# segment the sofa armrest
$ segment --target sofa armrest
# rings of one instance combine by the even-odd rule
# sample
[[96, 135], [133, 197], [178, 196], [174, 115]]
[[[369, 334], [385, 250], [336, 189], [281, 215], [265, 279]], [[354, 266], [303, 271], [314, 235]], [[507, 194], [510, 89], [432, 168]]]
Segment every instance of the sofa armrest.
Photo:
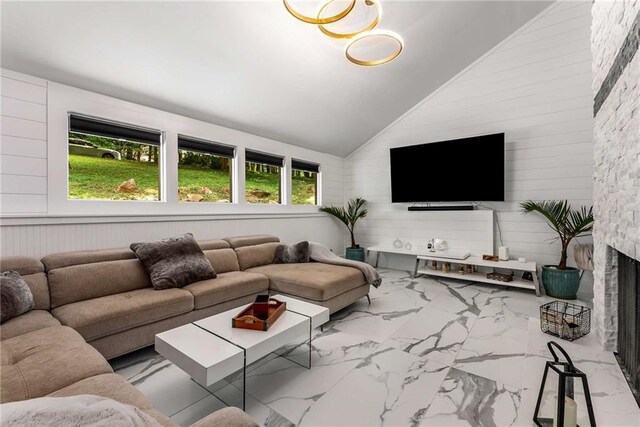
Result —
[[233, 407], [228, 407], [219, 410], [191, 425], [191, 427], [258, 427], [258, 425], [250, 416], [240, 409]]

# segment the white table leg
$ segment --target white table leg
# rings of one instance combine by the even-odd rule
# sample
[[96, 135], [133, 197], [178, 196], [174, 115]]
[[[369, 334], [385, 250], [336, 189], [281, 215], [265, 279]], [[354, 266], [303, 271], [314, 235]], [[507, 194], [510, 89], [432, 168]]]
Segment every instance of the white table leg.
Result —
[[537, 271], [533, 271], [535, 272], [532, 272], [532, 275], [535, 288], [536, 296], [541, 296], [540, 288]]

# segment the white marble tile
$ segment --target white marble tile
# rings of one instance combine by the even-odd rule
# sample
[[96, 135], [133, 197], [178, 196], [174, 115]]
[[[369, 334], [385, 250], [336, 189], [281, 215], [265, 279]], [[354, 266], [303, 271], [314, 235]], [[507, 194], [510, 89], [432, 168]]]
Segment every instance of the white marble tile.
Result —
[[[365, 361], [378, 345], [375, 341], [370, 341], [331, 329], [313, 340], [312, 355], [312, 368], [308, 369], [283, 358], [278, 358], [271, 361], [250, 373], [247, 377], [246, 387], [248, 392], [260, 401], [295, 423], [298, 424], [308, 411], [310, 407], [354, 368]], [[240, 386], [237, 381], [235, 385]]]
[[438, 390], [440, 384], [447, 373], [448, 367], [437, 362], [408, 354], [399, 350], [386, 347], [380, 347], [316, 402], [301, 421], [300, 426], [360, 426], [383, 425], [393, 426], [418, 425], [429, 403]]
[[[242, 400], [241, 390], [229, 384], [227, 387], [217, 391], [215, 395], [210, 395], [179, 412], [171, 417], [172, 421], [181, 426], [188, 426], [216, 411], [227, 406], [227, 404], [241, 408]], [[294, 427], [293, 423], [270, 408], [264, 405], [251, 396], [246, 395], [245, 410], [260, 426], [269, 427]]]
[[523, 377], [523, 369], [527, 337], [526, 332], [520, 329], [507, 326], [503, 323], [494, 323], [492, 318], [478, 318], [475, 323], [469, 335], [457, 356], [453, 366], [461, 370], [508, 385], [517, 389], [522, 387]]
[[515, 422], [520, 401], [520, 394], [518, 389], [478, 376], [456, 369], [452, 367], [427, 411], [421, 425], [426, 426], [470, 426], [479, 427], [510, 426]]
[[158, 354], [152, 359], [121, 369], [116, 372], [121, 375], [145, 395], [157, 409], [165, 415], [170, 416], [189, 406], [207, 396], [209, 392], [195, 382], [182, 370]]
[[467, 285], [458, 287], [450, 286], [446, 286], [443, 292], [442, 292], [430, 303], [435, 307], [453, 314], [463, 315], [468, 317], [477, 318], [480, 314], [491, 294], [489, 291]]
[[444, 311], [438, 308], [433, 304], [429, 304], [396, 331], [384, 344], [404, 351], [413, 354], [431, 359], [447, 365], [451, 365], [466, 339], [476, 318]]
[[399, 292], [393, 292], [373, 298], [370, 305], [363, 298], [345, 309], [333, 314], [330, 321], [325, 329], [331, 328], [381, 343], [387, 339], [409, 319], [423, 308], [426, 302], [416, 299], [411, 293]]
[[490, 318], [495, 323], [524, 330], [528, 330], [529, 318], [539, 318], [539, 306], [544, 303], [537, 298], [533, 292], [513, 289], [507, 290], [500, 290], [491, 294], [479, 315], [480, 318]]

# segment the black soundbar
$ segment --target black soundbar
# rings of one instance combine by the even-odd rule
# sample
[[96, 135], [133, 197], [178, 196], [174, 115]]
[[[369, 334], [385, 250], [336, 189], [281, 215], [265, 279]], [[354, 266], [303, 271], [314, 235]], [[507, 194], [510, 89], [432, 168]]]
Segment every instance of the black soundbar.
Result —
[[448, 205], [450, 206], [442, 205], [436, 206], [412, 206], [408, 207], [408, 211], [459, 211], [474, 210], [474, 205]]

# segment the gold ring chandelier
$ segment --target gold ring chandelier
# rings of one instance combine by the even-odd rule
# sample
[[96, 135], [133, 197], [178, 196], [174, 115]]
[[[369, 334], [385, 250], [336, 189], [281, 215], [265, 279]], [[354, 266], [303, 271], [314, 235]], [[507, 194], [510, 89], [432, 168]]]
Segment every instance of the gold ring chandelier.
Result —
[[[282, 0], [287, 11], [296, 18], [306, 23], [317, 25], [320, 31], [331, 38], [347, 40], [344, 51], [346, 59], [357, 65], [366, 66], [380, 65], [391, 61], [400, 55], [404, 48], [404, 41], [397, 33], [386, 30], [374, 30], [381, 20], [382, 16], [382, 7], [379, 0], [348, 0], [345, 7], [338, 11], [332, 11], [328, 13], [336, 0], [330, 0], [321, 4], [315, 16], [309, 16], [296, 10], [291, 4], [291, 0]], [[357, 4], [363, 5], [367, 12], [362, 24], [358, 23], [358, 28], [345, 31], [337, 31], [332, 25], [352, 15]], [[374, 43], [389, 43], [393, 48], [392, 52], [382, 55], [373, 55], [367, 51]], [[375, 13], [370, 14], [371, 10]]]

